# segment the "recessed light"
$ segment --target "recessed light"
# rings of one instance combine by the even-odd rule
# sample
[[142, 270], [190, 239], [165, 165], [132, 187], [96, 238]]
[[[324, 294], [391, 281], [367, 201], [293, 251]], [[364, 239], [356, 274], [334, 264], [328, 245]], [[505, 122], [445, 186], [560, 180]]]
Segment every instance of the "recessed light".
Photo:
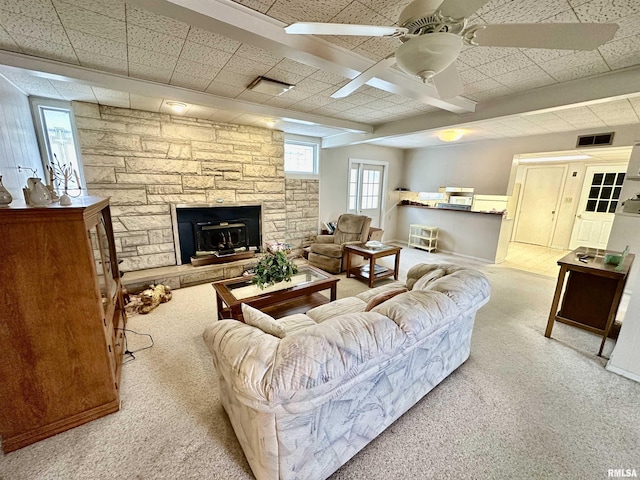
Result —
[[276, 123], [277, 122], [273, 119], [264, 119], [265, 125], [270, 128], [271, 128], [275, 127]]
[[436, 133], [439, 139], [444, 142], [454, 142], [462, 138], [466, 131], [462, 129], [454, 129], [452, 130], [446, 130]]
[[182, 102], [172, 101], [166, 101], [165, 104], [171, 108], [175, 113], [182, 113], [188, 108], [188, 104]]
[[256, 92], [263, 93], [269, 95], [276, 96], [280, 95], [295, 87], [292, 85], [263, 77], [258, 77], [246, 88]]

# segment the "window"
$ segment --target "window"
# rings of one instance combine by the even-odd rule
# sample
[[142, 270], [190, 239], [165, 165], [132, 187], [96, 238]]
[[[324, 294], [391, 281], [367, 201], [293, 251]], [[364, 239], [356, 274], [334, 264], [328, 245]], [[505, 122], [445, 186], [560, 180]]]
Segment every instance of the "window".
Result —
[[614, 213], [618, 204], [625, 173], [594, 173], [586, 207], [586, 212], [609, 213]]
[[310, 176], [314, 176], [318, 175], [318, 153], [319, 143], [306, 142], [295, 140], [285, 139], [284, 148], [284, 167], [285, 173], [289, 174]]
[[[45, 172], [49, 171], [47, 167], [52, 167], [56, 174], [54, 180], [54, 188], [61, 193], [65, 189], [63, 172], [68, 171], [68, 179], [67, 183], [68, 193], [74, 196], [81, 193], [82, 177], [82, 171], [79, 159], [72, 113], [69, 103], [40, 99], [32, 99], [32, 109], [37, 130], [37, 136]], [[47, 174], [46, 182], [50, 182]]]

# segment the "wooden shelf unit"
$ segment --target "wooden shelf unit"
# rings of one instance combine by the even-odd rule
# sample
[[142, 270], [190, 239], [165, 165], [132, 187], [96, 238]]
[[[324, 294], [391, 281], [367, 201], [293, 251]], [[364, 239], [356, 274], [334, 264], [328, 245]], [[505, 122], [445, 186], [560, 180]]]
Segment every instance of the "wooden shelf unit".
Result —
[[9, 452], [119, 410], [119, 384], [125, 340], [123, 331], [126, 321], [108, 199], [96, 197], [81, 197], [73, 200], [74, 205], [66, 207], [55, 204], [43, 207], [31, 207], [15, 202], [9, 207], [0, 209], [2, 236], [0, 240], [0, 282], [3, 292], [3, 313], [0, 317], [0, 349], [2, 356], [0, 363], [0, 430], [3, 452]]
[[437, 245], [439, 228], [435, 227], [417, 224], [411, 224], [409, 231], [408, 246], [425, 250], [429, 252], [436, 251]]

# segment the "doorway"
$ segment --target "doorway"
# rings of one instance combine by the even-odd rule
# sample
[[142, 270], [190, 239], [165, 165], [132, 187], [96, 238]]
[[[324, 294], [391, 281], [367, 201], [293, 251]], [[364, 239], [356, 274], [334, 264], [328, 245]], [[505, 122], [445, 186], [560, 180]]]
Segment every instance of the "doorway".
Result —
[[382, 214], [384, 206], [384, 188], [386, 184], [386, 173], [388, 164], [384, 162], [379, 162], [349, 159], [349, 163], [348, 202], [347, 211], [358, 215], [364, 215], [372, 218], [371, 227], [382, 228]]

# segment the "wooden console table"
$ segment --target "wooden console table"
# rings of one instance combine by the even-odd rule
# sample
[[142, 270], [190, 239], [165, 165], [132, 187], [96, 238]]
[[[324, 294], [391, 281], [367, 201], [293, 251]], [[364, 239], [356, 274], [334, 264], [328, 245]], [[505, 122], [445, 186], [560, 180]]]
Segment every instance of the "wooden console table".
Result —
[[[615, 319], [629, 271], [634, 259], [634, 254], [627, 255], [620, 269], [613, 265], [604, 263], [604, 250], [598, 250], [584, 247], [580, 247], [559, 260], [560, 271], [545, 333], [546, 337], [550, 338], [555, 320], [563, 323], [587, 330], [602, 336], [602, 341], [597, 356], [601, 356], [608, 334]], [[563, 288], [567, 271], [569, 276], [563, 296]], [[580, 255], [590, 255], [583, 261], [579, 260]], [[558, 307], [562, 296], [562, 303], [559, 312]]]

